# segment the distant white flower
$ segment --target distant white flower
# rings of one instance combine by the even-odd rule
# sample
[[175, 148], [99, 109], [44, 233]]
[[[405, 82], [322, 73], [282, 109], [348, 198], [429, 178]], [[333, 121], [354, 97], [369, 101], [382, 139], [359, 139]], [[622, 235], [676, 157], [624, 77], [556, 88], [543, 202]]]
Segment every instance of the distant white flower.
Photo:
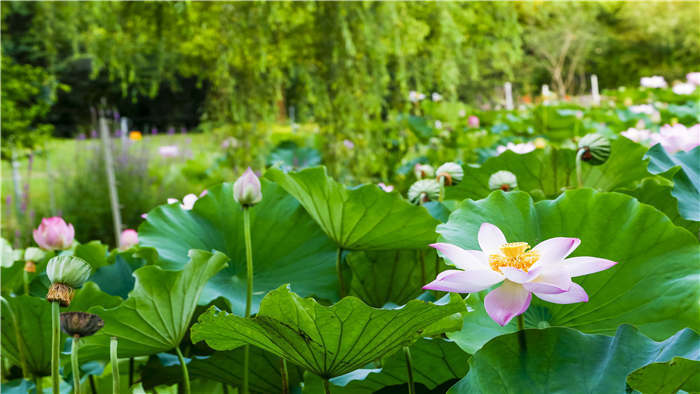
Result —
[[434, 124], [434, 127], [437, 129], [442, 129], [443, 125], [441, 121], [440, 120], [436, 120]]
[[675, 85], [674, 85], [672, 89], [672, 90], [675, 94], [682, 95], [687, 95], [691, 94], [695, 91], [696, 87], [694, 84], [690, 83], [679, 83]]
[[466, 115], [466, 110], [463, 109], [459, 111], [459, 114], [458, 112], [459, 117], [465, 117]]
[[642, 104], [640, 105], [634, 105], [629, 107], [629, 110], [634, 113], [639, 114], [645, 114], [649, 115], [653, 114], [656, 110], [655, 109], [652, 105], [648, 104]]
[[687, 81], [687, 82], [697, 86], [700, 86], [700, 72], [691, 72], [686, 75]]
[[[180, 205], [181, 208], [185, 210], [191, 210], [193, 207], [198, 198], [195, 194], [190, 193], [183, 197], [183, 201]], [[167, 201], [168, 204], [178, 203], [179, 201], [178, 199], [174, 198], [168, 198]]]
[[353, 142], [347, 139], [345, 139], [344, 141], [343, 139], [343, 144], [346, 148], [350, 150], [354, 148], [355, 146]]
[[651, 77], [642, 77], [640, 81], [640, 83], [642, 87], [653, 88], [665, 88], [668, 86], [666, 81], [665, 80], [662, 76], [653, 76]]
[[410, 91], [409, 94], [409, 101], [414, 102], [418, 102], [424, 99], [425, 99], [425, 95], [419, 92], [415, 91]]
[[689, 151], [691, 150], [700, 144], [700, 123], [688, 128], [680, 123], [673, 125], [665, 125], [661, 127], [659, 133], [650, 135], [652, 144], [660, 143], [667, 152], [672, 153], [680, 151]]
[[394, 186], [392, 185], [387, 185], [382, 182], [381, 182], [377, 184], [382, 190], [386, 192], [390, 192], [394, 190]]
[[651, 131], [644, 129], [633, 128], [629, 128], [628, 130], [621, 132], [621, 135], [633, 141], [644, 144], [648, 144], [651, 139]]
[[530, 152], [536, 149], [536, 146], [531, 142], [515, 144], [510, 142], [505, 146], [498, 146], [497, 149], [498, 155], [506, 151], [506, 150], [510, 150], [516, 153], [521, 154], [525, 154]]
[[175, 145], [170, 145], [168, 146], [162, 146], [158, 148], [158, 151], [161, 157], [165, 158], [169, 158], [178, 156], [179, 154], [179, 147]]
[[432, 97], [432, 101], [437, 102], [442, 100], [443, 98], [439, 93], [435, 92], [433, 92], [431, 96]]

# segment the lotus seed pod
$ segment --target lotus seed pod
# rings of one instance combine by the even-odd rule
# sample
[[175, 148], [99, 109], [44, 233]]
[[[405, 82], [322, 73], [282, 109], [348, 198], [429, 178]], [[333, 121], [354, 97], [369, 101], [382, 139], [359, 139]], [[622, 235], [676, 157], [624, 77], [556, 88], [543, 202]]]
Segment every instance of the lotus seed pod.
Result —
[[513, 173], [508, 171], [503, 170], [495, 173], [490, 176], [489, 181], [489, 188], [492, 190], [501, 190], [508, 191], [513, 189], [517, 187], [517, 178]]
[[437, 199], [440, 194], [440, 185], [436, 180], [432, 179], [424, 179], [416, 182], [409, 188], [408, 194], [408, 198], [412, 203], [417, 204]]
[[597, 133], [585, 135], [579, 142], [578, 149], [583, 151], [581, 156], [581, 160], [593, 165], [599, 165], [604, 163], [610, 155], [611, 151], [611, 147], [609, 139]]
[[62, 330], [67, 334], [73, 337], [77, 336], [80, 337], [85, 337], [93, 335], [104, 326], [104, 322], [98, 315], [82, 312], [66, 312], [60, 314], [60, 325]]
[[445, 185], [449, 186], [457, 184], [462, 181], [464, 174], [462, 167], [458, 164], [453, 162], [448, 162], [441, 165], [436, 171], [438, 180], [442, 177], [445, 177]]
[[30, 260], [26, 260], [25, 262], [24, 271], [30, 273], [35, 273], [36, 271], [36, 263]]
[[48, 263], [46, 270], [48, 278], [52, 284], [57, 283], [61, 283], [69, 286], [73, 288], [78, 288], [86, 281], [87, 281], [91, 273], [91, 266], [84, 260], [76, 256], [63, 255], [51, 258]]
[[249, 167], [242, 176], [238, 178], [234, 184], [233, 189], [234, 198], [241, 206], [252, 206], [258, 203], [262, 200], [261, 185], [260, 181], [253, 171]]
[[415, 165], [414, 170], [415, 175], [418, 180], [427, 178], [431, 178], [433, 177], [435, 173], [433, 167], [427, 164], [421, 164], [419, 163]]

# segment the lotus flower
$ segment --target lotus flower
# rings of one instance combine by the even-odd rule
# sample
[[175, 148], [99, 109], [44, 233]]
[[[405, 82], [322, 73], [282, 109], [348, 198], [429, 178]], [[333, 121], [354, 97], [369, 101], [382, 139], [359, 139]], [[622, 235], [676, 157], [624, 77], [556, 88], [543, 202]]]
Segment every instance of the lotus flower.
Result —
[[392, 185], [387, 185], [382, 182], [381, 181], [378, 185], [383, 191], [387, 192], [391, 192], [394, 190], [394, 186]]
[[120, 243], [119, 250], [127, 250], [138, 243], [138, 234], [135, 230], [131, 229], [127, 229], [121, 232], [120, 239]]
[[351, 140], [345, 139], [344, 141], [343, 139], [343, 144], [347, 149], [352, 150], [355, 146], [355, 145]]
[[36, 243], [44, 250], [61, 250], [68, 249], [73, 243], [75, 233], [72, 224], [68, 224], [60, 217], [52, 217], [48, 218], [43, 218], [38, 228], [33, 231], [33, 237]]
[[[190, 193], [183, 197], [183, 201], [180, 205], [182, 209], [187, 210], [191, 210], [193, 207], [198, 198], [195, 194]], [[168, 198], [167, 201], [168, 204], [178, 203], [179, 201], [178, 199], [172, 198]]]
[[655, 112], [656, 112], [655, 108], [652, 105], [648, 104], [643, 104], [639, 105], [634, 105], [629, 107], [630, 112], [637, 114], [644, 114], [651, 115]]
[[170, 145], [168, 146], [162, 146], [158, 148], [158, 152], [162, 158], [170, 158], [175, 157], [179, 155], [179, 150], [178, 146], [174, 145]]
[[433, 92], [431, 96], [432, 100], [432, 101], [437, 102], [441, 101], [444, 98], [439, 93], [435, 92]]
[[646, 144], [651, 140], [651, 133], [649, 130], [636, 128], [629, 128], [628, 130], [621, 132], [621, 135], [635, 142]]
[[416, 91], [410, 91], [409, 94], [409, 101], [413, 102], [417, 102], [422, 100], [425, 99], [425, 95]]
[[665, 88], [667, 87], [667, 83], [663, 77], [661, 76], [653, 76], [651, 77], [645, 77], [641, 78], [640, 83], [641, 87], [654, 88]]
[[679, 83], [675, 85], [674, 85], [672, 89], [672, 90], [675, 94], [682, 95], [687, 95], [691, 94], [695, 91], [696, 87], [696, 85], [691, 83]]
[[700, 72], [691, 72], [686, 75], [687, 81], [687, 82], [697, 86], [700, 86]]
[[468, 123], [469, 127], [476, 128], [478, 128], [480, 124], [479, 118], [478, 117], [474, 115], [470, 115], [468, 119]]
[[500, 283], [501, 285], [487, 294], [484, 300], [486, 312], [499, 325], [504, 326], [510, 322], [512, 318], [525, 312], [529, 307], [533, 293], [544, 301], [561, 304], [588, 302], [588, 295], [582, 287], [570, 279], [574, 277], [595, 273], [612, 267], [617, 262], [593, 257], [579, 257], [567, 258], [580, 243], [580, 239], [561, 237], [553, 238], [543, 241], [530, 250], [528, 243], [520, 242], [508, 243], [504, 235], [498, 227], [489, 223], [482, 223], [478, 235], [478, 243], [482, 250], [465, 250], [455, 245], [444, 243], [438, 243], [430, 245], [439, 251], [460, 270], [449, 270], [441, 272], [434, 281], [425, 286], [424, 289], [462, 293], [470, 293], [482, 291]]
[[680, 123], [673, 125], [665, 125], [661, 127], [659, 133], [651, 135], [652, 144], [660, 143], [668, 153], [673, 153], [680, 151], [689, 151], [691, 150], [700, 144], [700, 123], [688, 128]]
[[251, 206], [257, 204], [262, 200], [261, 185], [260, 181], [254, 172], [249, 167], [242, 176], [238, 178], [234, 184], [233, 189], [234, 199], [243, 206]]
[[506, 151], [506, 150], [510, 150], [516, 153], [521, 154], [525, 154], [530, 152], [536, 149], [536, 146], [531, 142], [515, 144], [510, 142], [505, 146], [498, 146], [497, 149], [498, 155]]

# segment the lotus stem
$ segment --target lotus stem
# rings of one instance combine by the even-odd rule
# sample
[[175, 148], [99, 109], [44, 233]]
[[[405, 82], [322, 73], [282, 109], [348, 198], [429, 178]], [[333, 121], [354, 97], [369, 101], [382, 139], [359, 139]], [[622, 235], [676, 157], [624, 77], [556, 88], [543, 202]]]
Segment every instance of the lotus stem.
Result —
[[[251, 314], [251, 310], [253, 291], [253, 264], [252, 247], [250, 225], [250, 214], [249, 207], [245, 206], [243, 207], [244, 229], [244, 235], [246, 251], [246, 263], [247, 285], [247, 291], [245, 317], [248, 318]], [[249, 394], [249, 372], [250, 346], [246, 344], [244, 351], [244, 364], [243, 387], [243, 394]]]
[[583, 186], [582, 177], [582, 157], [585, 152], [585, 150], [583, 149], [579, 149], [576, 156], [576, 161], [575, 165], [576, 167], [577, 183], [577, 187], [580, 188]]
[[15, 333], [15, 338], [17, 345], [20, 361], [20, 365], [22, 370], [22, 374], [25, 379], [28, 379], [28, 368], [26, 362], [26, 358], [25, 354], [23, 338], [22, 339], [16, 316], [9, 303], [4, 297], [0, 297], [0, 302], [6, 305], [10, 318], [12, 322]]
[[517, 316], [518, 334], [518, 336], [520, 347], [522, 351], [526, 351], [526, 341], [524, 329], [524, 319], [522, 314]]
[[129, 360], [129, 371], [128, 382], [130, 388], [133, 384], [134, 368], [134, 359], [132, 356]]
[[182, 367], [182, 371], [184, 384], [184, 393], [186, 394], [190, 394], [190, 383], [189, 376], [187, 368], [184, 357], [178, 346], [175, 349], [180, 363]]
[[110, 362], [112, 367], [113, 389], [113, 394], [120, 394], [120, 378], [118, 356], [118, 341], [117, 337], [111, 337], [110, 342]]
[[445, 193], [445, 177], [444, 175], [442, 176], [438, 176], [439, 183], [440, 187], [438, 201], [441, 202], [443, 201]]
[[408, 346], [404, 346], [403, 349], [406, 361], [407, 370], [408, 378], [408, 390], [409, 394], [415, 394], [415, 387], [413, 374], [412, 361], [410, 350]]
[[324, 390], [325, 394], [331, 394], [330, 388], [330, 384], [328, 379], [325, 379], [323, 380], [324, 384]]
[[25, 270], [23, 270], [23, 283], [24, 293], [25, 295], [29, 295], [29, 272], [28, 272]]
[[52, 353], [51, 364], [52, 390], [53, 394], [60, 394], [60, 388], [59, 365], [60, 341], [60, 306], [59, 302], [55, 301], [51, 303], [52, 307]]
[[34, 378], [36, 393], [39, 394], [43, 394], [42, 377], [38, 376], [35, 376]]
[[91, 391], [92, 394], [97, 394], [97, 391], [95, 382], [94, 375], [89, 375], [89, 379]]
[[288, 373], [286, 359], [282, 358], [281, 359], [281, 378], [282, 390], [282, 394], [289, 394], [288, 379]]
[[343, 250], [342, 248], [338, 248], [337, 253], [336, 264], [336, 268], [340, 289], [340, 298], [342, 298], [346, 296], [346, 292], [343, 278], [342, 267], [342, 254]]
[[74, 386], [74, 394], [80, 394], [80, 374], [78, 357], [79, 339], [80, 339], [79, 335], [74, 335], [72, 340], [71, 357], [71, 362], [73, 378]]

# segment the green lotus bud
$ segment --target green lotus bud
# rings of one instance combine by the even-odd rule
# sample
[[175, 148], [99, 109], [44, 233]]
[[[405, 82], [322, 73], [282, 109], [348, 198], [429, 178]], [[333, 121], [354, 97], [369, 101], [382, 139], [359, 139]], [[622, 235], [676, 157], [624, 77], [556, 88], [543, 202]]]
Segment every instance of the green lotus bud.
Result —
[[414, 167], [414, 173], [417, 179], [432, 178], [434, 175], [434, 171], [433, 167], [427, 164], [423, 164], [417, 163]]
[[599, 165], [604, 163], [610, 155], [611, 151], [611, 145], [609, 139], [597, 133], [585, 135], [578, 143], [578, 150], [582, 151], [581, 156], [581, 160], [587, 162], [592, 165]]
[[60, 324], [61, 328], [64, 332], [72, 337], [85, 337], [93, 335], [104, 326], [104, 322], [98, 315], [82, 312], [66, 312], [60, 314]]
[[261, 185], [260, 181], [253, 171], [249, 167], [242, 176], [237, 179], [233, 187], [234, 199], [241, 205], [245, 207], [248, 206], [252, 206], [258, 203], [262, 200]]
[[409, 188], [408, 193], [408, 198], [411, 202], [415, 204], [419, 204], [439, 198], [440, 192], [440, 184], [436, 180], [432, 179], [424, 179], [416, 182]]
[[51, 258], [46, 269], [47, 275], [51, 283], [47, 296], [47, 300], [51, 302], [60, 302], [62, 306], [68, 306], [72, 300], [73, 294], [73, 289], [81, 286], [89, 277], [91, 273], [91, 267], [85, 260], [75, 256], [64, 255]]
[[489, 189], [494, 190], [499, 190], [508, 191], [513, 189], [517, 187], [517, 178], [512, 172], [501, 170], [491, 175], [489, 179]]
[[438, 181], [441, 177], [445, 177], [445, 185], [449, 186], [454, 185], [462, 181], [464, 174], [462, 167], [458, 164], [453, 162], [448, 162], [441, 165], [436, 171]]

